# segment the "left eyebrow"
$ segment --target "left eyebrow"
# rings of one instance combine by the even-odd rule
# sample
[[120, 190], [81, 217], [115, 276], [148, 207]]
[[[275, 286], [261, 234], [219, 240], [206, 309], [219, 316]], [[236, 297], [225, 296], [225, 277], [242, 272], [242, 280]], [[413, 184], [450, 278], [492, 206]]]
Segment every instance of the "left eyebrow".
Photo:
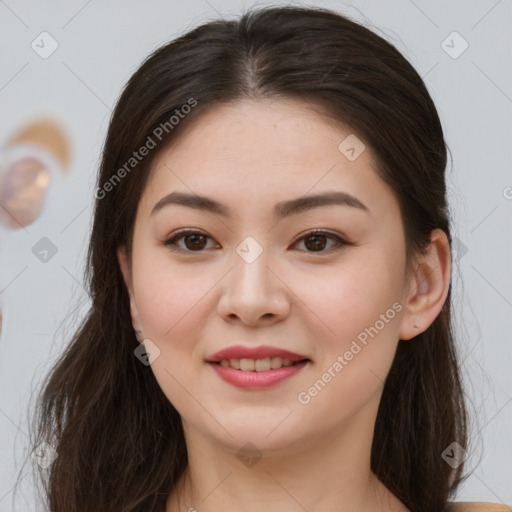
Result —
[[[337, 191], [332, 191], [297, 198], [280, 202], [274, 206], [274, 216], [280, 220], [286, 217], [304, 212], [314, 208], [331, 205], [339, 205], [355, 208], [370, 214], [370, 209], [354, 196], [345, 192]], [[198, 210], [210, 212], [224, 217], [228, 217], [232, 215], [231, 209], [227, 206], [211, 198], [204, 196], [175, 191], [167, 195], [158, 201], [153, 208], [150, 215], [154, 214], [166, 206], [174, 204], [184, 206]]]

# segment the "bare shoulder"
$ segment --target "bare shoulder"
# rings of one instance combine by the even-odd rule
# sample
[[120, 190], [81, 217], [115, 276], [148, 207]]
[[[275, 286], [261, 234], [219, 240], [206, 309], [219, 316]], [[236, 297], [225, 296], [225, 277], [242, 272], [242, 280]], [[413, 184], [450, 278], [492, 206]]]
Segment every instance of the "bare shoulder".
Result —
[[509, 505], [486, 502], [449, 502], [443, 512], [512, 512], [512, 508]]

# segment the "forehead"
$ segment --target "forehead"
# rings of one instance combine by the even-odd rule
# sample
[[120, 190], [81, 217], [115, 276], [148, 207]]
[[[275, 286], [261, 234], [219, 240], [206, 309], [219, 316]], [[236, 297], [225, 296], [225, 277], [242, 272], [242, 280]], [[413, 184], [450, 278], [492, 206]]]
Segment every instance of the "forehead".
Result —
[[[140, 206], [148, 215], [155, 202], [174, 190], [216, 197], [219, 201], [243, 208], [248, 202], [257, 203], [263, 208], [265, 202], [276, 203], [284, 199], [331, 190], [339, 190], [356, 196], [364, 203], [388, 207], [393, 198], [391, 191], [376, 172], [376, 162], [371, 148], [347, 125], [328, 120], [308, 104], [290, 100], [245, 100], [213, 107], [198, 115], [174, 141], [154, 159]], [[355, 150], [346, 154], [347, 145]]]

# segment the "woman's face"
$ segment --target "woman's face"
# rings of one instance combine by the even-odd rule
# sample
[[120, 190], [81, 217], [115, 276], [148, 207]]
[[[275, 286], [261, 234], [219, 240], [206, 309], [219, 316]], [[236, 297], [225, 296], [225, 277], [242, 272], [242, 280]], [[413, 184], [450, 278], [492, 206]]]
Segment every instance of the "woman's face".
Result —
[[[236, 452], [250, 440], [258, 449], [276, 453], [317, 444], [348, 429], [365, 433], [373, 424], [384, 381], [393, 359], [405, 315], [402, 306], [409, 290], [405, 267], [405, 241], [399, 206], [390, 189], [376, 173], [372, 151], [345, 126], [334, 127], [306, 105], [290, 101], [248, 101], [216, 107], [197, 118], [174, 144], [156, 158], [136, 214], [130, 277], [122, 251], [118, 256], [130, 293], [133, 324], [143, 332], [152, 361], [150, 366], [163, 392], [181, 415], [187, 437], [193, 433]], [[293, 352], [302, 363], [290, 367], [282, 351]], [[329, 193], [337, 193], [339, 202], [307, 199]], [[184, 228], [194, 232], [176, 239], [171, 246], [165, 243]], [[164, 198], [178, 193], [191, 198], [179, 203]], [[235, 347], [231, 354], [214, 356], [217, 352]], [[213, 359], [233, 359], [220, 364]]]

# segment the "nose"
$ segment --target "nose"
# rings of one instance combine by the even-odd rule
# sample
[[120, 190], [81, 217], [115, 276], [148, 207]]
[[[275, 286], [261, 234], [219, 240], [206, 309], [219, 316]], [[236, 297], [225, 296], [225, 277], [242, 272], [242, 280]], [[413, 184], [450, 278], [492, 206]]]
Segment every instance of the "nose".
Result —
[[239, 322], [251, 326], [262, 324], [267, 326], [283, 320], [288, 314], [290, 309], [290, 291], [284, 280], [273, 267], [265, 251], [254, 261], [248, 262], [235, 253], [233, 258], [234, 266], [223, 281], [222, 294], [218, 304], [218, 313], [229, 322]]

